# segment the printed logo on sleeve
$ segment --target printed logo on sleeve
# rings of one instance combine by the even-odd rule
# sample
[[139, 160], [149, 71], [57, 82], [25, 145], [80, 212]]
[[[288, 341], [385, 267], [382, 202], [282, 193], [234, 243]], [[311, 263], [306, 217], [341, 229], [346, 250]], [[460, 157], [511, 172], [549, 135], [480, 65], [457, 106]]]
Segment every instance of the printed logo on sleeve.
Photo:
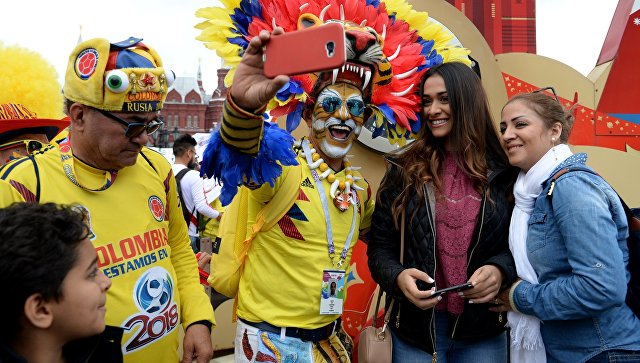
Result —
[[149, 208], [153, 217], [159, 222], [163, 221], [164, 217], [164, 210], [165, 212], [164, 204], [160, 198], [154, 195], [153, 195], [149, 197], [148, 202]]

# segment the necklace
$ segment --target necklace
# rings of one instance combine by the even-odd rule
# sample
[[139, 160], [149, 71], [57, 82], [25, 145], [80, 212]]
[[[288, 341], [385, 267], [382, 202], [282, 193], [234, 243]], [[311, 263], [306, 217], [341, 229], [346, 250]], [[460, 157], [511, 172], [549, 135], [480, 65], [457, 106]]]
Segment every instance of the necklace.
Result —
[[[345, 176], [344, 180], [340, 180], [333, 171], [312, 146], [308, 145], [307, 148], [303, 148], [308, 166], [314, 176], [317, 175], [317, 181], [327, 180], [331, 185], [329, 193], [336, 207], [342, 212], [347, 210], [351, 204], [355, 204], [355, 199], [352, 193], [352, 189], [363, 191], [364, 189], [355, 183], [363, 178], [353, 175], [353, 171], [361, 169], [358, 167], [353, 167], [346, 156], [343, 160], [343, 164], [345, 169]], [[299, 146], [308, 141], [306, 139], [301, 142]]]
[[[335, 258], [335, 249], [331, 219], [327, 200], [322, 181], [315, 169], [311, 169], [311, 173], [314, 179], [323, 209], [323, 213], [325, 220], [328, 252], [329, 258], [332, 264], [341, 269], [346, 259], [352, 239], [354, 235], [357, 218], [357, 208], [353, 207], [351, 226], [343, 248], [336, 263]], [[301, 143], [308, 164], [312, 163], [312, 153], [308, 140], [304, 139]], [[349, 203], [356, 204], [357, 195], [354, 196], [355, 192], [348, 198]]]
[[108, 189], [115, 181], [118, 173], [117, 171], [105, 171], [105, 180], [103, 186], [95, 189], [89, 188], [81, 184], [75, 172], [74, 161], [74, 157], [72, 153], [70, 141], [70, 135], [59, 144], [59, 150], [61, 154], [61, 159], [63, 171], [66, 176], [72, 183], [81, 188], [88, 191], [100, 191]]

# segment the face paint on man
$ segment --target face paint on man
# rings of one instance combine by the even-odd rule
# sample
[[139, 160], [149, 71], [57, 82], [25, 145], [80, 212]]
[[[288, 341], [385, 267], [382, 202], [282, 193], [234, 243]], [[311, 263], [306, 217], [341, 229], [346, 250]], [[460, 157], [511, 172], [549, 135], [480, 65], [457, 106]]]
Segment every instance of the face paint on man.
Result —
[[365, 104], [363, 100], [362, 93], [357, 87], [346, 83], [339, 83], [325, 87], [320, 93], [312, 111], [310, 126], [312, 130], [312, 136], [326, 155], [331, 158], [343, 158], [349, 151], [355, 138], [357, 138], [361, 130], [364, 119]]

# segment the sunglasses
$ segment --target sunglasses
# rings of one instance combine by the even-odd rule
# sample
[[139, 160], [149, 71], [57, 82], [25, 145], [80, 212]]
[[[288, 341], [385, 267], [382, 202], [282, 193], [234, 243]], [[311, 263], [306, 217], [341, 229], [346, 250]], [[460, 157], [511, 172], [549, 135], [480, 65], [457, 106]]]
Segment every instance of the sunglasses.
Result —
[[164, 124], [163, 120], [159, 117], [147, 123], [145, 122], [128, 122], [121, 118], [110, 112], [95, 108], [96, 110], [104, 116], [113, 120], [125, 126], [126, 126], [125, 132], [125, 136], [129, 138], [135, 137], [141, 134], [146, 131], [147, 135], [150, 135], [154, 133]]
[[553, 96], [558, 103], [562, 103], [559, 100], [559, 99], [554, 88], [554, 87], [549, 86], [549, 87], [540, 88], [540, 89], [532, 91], [531, 93], [535, 93], [549, 91], [553, 94]]
[[[330, 96], [323, 99], [322, 104], [323, 109], [328, 113], [332, 113], [341, 108], [343, 102], [341, 98], [333, 96]], [[365, 108], [363, 100], [354, 99], [350, 99], [346, 101], [346, 106], [349, 112], [354, 116], [361, 116], [363, 113]]]
[[0, 151], [2, 151], [20, 146], [24, 146], [27, 155], [28, 155], [44, 147], [45, 143], [37, 140], [14, 140], [16, 141], [11, 141], [0, 145]]

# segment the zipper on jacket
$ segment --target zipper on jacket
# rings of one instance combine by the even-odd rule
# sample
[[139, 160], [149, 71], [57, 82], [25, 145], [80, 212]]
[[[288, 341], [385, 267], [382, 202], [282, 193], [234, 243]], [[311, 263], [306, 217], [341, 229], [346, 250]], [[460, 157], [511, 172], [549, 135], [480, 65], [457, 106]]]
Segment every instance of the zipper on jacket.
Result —
[[[434, 266], [432, 279], [434, 280], [434, 285], [437, 289], [435, 282], [435, 272], [437, 269], [436, 242], [436, 231], [434, 226], [435, 220], [435, 216], [433, 216], [428, 197], [428, 191], [425, 185], [424, 188], [424, 194], [425, 204], [427, 211], [429, 224], [433, 237], [433, 256]], [[432, 333], [431, 336], [431, 340], [433, 348], [432, 363], [436, 363], [437, 361], [436, 337], [435, 320], [435, 307], [431, 309], [431, 320], [430, 329]]]
[[[467, 268], [471, 262], [475, 250], [479, 243], [484, 224], [484, 220], [486, 204], [486, 189], [483, 194], [484, 195], [483, 200], [483, 202], [481, 212], [481, 221], [478, 236], [476, 243], [472, 249], [469, 258]], [[453, 339], [454, 338], [457, 327], [459, 320], [459, 319], [462, 314], [461, 314], [456, 317], [456, 321], [452, 332], [451, 339]]]

